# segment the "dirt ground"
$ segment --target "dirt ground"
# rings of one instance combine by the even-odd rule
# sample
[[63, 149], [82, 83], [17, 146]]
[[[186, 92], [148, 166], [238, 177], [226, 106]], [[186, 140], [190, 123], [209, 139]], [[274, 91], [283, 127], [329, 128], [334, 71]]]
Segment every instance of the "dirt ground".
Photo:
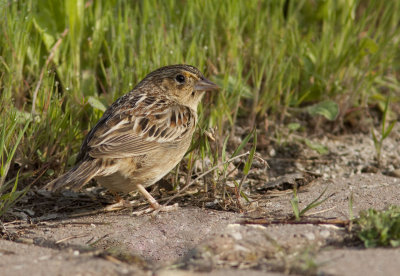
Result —
[[[95, 212], [104, 205], [93, 208], [86, 214], [81, 212], [85, 207], [85, 202], [93, 206], [92, 198], [76, 196], [57, 198], [57, 208], [50, 212], [41, 212], [41, 204], [36, 202], [32, 207], [28, 198], [12, 211], [17, 219], [1, 223], [3, 239], [0, 239], [0, 275], [103, 275], [280, 275], [289, 273], [298, 274], [345, 275], [397, 275], [400, 270], [400, 248], [387, 248], [365, 249], [340, 222], [350, 218], [349, 197], [353, 197], [352, 210], [356, 216], [360, 211], [370, 208], [383, 209], [390, 205], [400, 205], [400, 178], [396, 174], [399, 168], [399, 150], [400, 132], [397, 128], [384, 147], [383, 159], [383, 170], [370, 172], [374, 168], [373, 145], [368, 136], [362, 135], [345, 136], [337, 139], [317, 140], [329, 148], [330, 155], [314, 163], [296, 161], [289, 164], [280, 163], [275, 151], [266, 153], [272, 170], [274, 166], [286, 167], [286, 179], [269, 177], [251, 189], [258, 192], [252, 196], [244, 212], [222, 211], [209, 204], [203, 208], [186, 201], [178, 210], [165, 213], [132, 216], [131, 211], [127, 209], [115, 212]], [[304, 207], [319, 196], [326, 189], [327, 200], [308, 214], [309, 223], [297, 224], [286, 223], [293, 213], [290, 201], [293, 191], [284, 189], [272, 189], [276, 183], [290, 182], [291, 173], [311, 170], [321, 176], [308, 182], [299, 190], [300, 208]], [[51, 196], [42, 192], [32, 192], [43, 201], [44, 206]], [[312, 160], [313, 152], [304, 147], [300, 156]], [[311, 223], [315, 221], [335, 221], [339, 223]]]

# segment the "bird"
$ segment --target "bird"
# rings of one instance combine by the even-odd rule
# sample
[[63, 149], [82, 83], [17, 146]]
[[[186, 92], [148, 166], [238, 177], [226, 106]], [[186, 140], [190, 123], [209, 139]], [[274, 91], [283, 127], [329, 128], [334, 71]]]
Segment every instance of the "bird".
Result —
[[56, 192], [67, 187], [72, 190], [76, 191], [80, 189], [91, 180], [95, 179], [97, 183], [115, 194], [121, 193], [128, 193], [137, 190], [147, 199], [153, 210], [161, 209], [161, 205], [156, 201], [146, 189], [161, 179], [181, 161], [189, 147], [198, 121], [197, 108], [206, 92], [220, 89], [217, 85], [204, 77], [200, 70], [193, 66], [184, 64], [176, 64], [162, 67], [150, 73], [129, 92], [116, 100], [104, 113], [97, 123], [88, 133], [84, 139], [77, 157], [75, 166], [65, 173], [46, 185], [45, 189]]

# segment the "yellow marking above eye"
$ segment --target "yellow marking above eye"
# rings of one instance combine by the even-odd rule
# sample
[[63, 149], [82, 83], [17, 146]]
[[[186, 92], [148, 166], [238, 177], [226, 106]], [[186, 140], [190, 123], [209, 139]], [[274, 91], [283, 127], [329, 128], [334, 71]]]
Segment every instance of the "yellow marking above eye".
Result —
[[185, 71], [183, 72], [182, 72], [185, 77], [188, 78], [192, 78], [196, 80], [200, 79], [197, 77], [198, 76], [190, 72], [186, 71]]

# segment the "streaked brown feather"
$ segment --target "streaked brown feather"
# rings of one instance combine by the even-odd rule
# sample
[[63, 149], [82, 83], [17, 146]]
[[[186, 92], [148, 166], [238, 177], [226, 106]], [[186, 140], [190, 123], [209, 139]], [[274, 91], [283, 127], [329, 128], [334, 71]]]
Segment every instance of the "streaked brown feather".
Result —
[[[114, 115], [119, 118], [111, 117], [102, 122], [102, 126], [97, 127], [86, 142], [87, 144], [87, 154], [93, 158], [123, 158], [141, 155], [153, 151], [158, 150], [158, 147], [172, 147], [180, 143], [186, 134], [186, 130], [194, 127], [196, 116], [195, 112], [184, 106], [174, 105], [167, 106], [165, 103], [155, 109], [146, 109], [146, 102], [142, 101], [140, 106], [128, 113], [125, 112]], [[175, 124], [168, 114], [177, 114], [181, 118], [185, 118], [184, 120], [180, 120]], [[147, 119], [156, 114], [160, 115], [158, 119], [152, 120]], [[156, 112], [163, 109], [163, 113]], [[160, 134], [164, 132], [164, 137]]]
[[70, 170], [56, 179], [52, 181], [45, 186], [46, 189], [54, 191], [57, 191], [65, 186], [67, 182], [72, 190], [78, 190], [91, 180], [93, 176], [97, 174], [101, 169], [101, 160], [92, 160], [90, 159], [79, 163]]

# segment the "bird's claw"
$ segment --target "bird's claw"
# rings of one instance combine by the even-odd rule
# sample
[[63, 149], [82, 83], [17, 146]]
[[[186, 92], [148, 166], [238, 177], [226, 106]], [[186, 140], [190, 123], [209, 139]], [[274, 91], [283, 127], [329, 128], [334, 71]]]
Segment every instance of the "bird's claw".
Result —
[[139, 216], [145, 214], [151, 213], [153, 217], [154, 216], [155, 216], [160, 212], [165, 212], [174, 211], [178, 210], [179, 206], [178, 203], [176, 203], [172, 205], [166, 205], [168, 206], [162, 205], [158, 205], [157, 209], [156, 207], [155, 209], [153, 206], [144, 210], [132, 212], [132, 215], [135, 216]]

